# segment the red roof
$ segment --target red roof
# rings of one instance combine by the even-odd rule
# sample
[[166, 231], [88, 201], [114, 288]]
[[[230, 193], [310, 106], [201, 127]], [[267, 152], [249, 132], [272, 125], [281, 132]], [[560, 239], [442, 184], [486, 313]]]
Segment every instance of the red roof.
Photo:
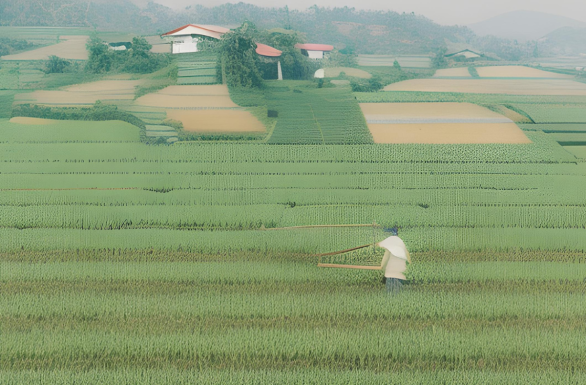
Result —
[[222, 34], [227, 32], [230, 30], [227, 28], [210, 25], [202, 25], [188, 24], [163, 34], [162, 36], [170, 35], [180, 31], [188, 27], [194, 27]]
[[333, 50], [335, 48], [331, 45], [321, 44], [297, 44], [296, 43], [295, 48], [301, 49], [309, 51], [321, 51], [328, 52]]
[[256, 49], [256, 53], [262, 56], [271, 57], [277, 57], [281, 56], [282, 53], [283, 52], [267, 45], [259, 43], [256, 43], [257, 47]]

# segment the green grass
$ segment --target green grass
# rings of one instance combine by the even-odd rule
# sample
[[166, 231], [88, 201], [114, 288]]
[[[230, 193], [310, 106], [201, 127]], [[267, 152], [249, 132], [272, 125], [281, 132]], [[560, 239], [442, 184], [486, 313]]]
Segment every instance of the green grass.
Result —
[[[208, 255], [156, 251], [134, 252], [106, 250], [85, 252], [78, 251], [60, 253], [17, 252], [0, 254], [0, 324], [4, 333], [0, 353], [4, 383], [40, 381], [81, 384], [107, 380], [119, 383], [296, 383], [379, 383], [391, 380], [402, 383], [519, 384], [529, 381], [553, 383], [579, 383], [584, 377], [585, 348], [583, 340], [585, 311], [582, 305], [584, 262], [573, 262], [570, 254], [541, 252], [504, 254], [493, 252], [452, 254], [449, 260], [432, 253], [413, 253], [413, 265], [409, 272], [410, 282], [400, 294], [386, 295], [378, 272], [316, 268], [314, 259], [293, 254], [251, 253], [216, 253]], [[469, 261], [470, 256], [488, 261], [498, 256], [499, 262]], [[505, 262], [523, 257], [525, 262]]]
[[586, 123], [586, 104], [582, 105], [577, 105], [569, 104], [571, 105], [541, 104], [523, 104], [513, 106], [525, 112], [537, 123]]
[[12, 104], [14, 100], [14, 96], [16, 92], [12, 91], [0, 91], [0, 119], [5, 119], [10, 118], [12, 110]]
[[[586, 96], [551, 96], [529, 95], [478, 94], [460, 93], [432, 92], [405, 91], [379, 91], [381, 92], [354, 93], [359, 103], [365, 103], [378, 102], [382, 103], [405, 102], [468, 102], [477, 104], [551, 104], [579, 105], [586, 104]], [[574, 106], [579, 108], [581, 106]], [[521, 105], [518, 107], [523, 108]]]
[[14, 143], [77, 143], [82, 142], [86, 143], [91, 142], [99, 143], [110, 142], [139, 142], [139, 129], [131, 124], [119, 121], [97, 122], [63, 121], [55, 121], [54, 123], [46, 125], [29, 125], [6, 122], [0, 122], [0, 137], [3, 142]]

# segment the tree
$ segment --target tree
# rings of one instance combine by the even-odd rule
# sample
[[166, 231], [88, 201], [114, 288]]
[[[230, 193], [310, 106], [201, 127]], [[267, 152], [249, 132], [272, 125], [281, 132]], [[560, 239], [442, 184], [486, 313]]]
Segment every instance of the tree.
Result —
[[399, 64], [398, 60], [394, 60], [393, 67], [398, 70], [400, 71], [401, 69], [400, 62]]
[[88, 52], [88, 61], [86, 65], [86, 71], [93, 73], [102, 73], [110, 71], [112, 64], [112, 58], [108, 49], [107, 45], [95, 34], [91, 36], [89, 41], [86, 45]]
[[279, 32], [266, 35], [262, 37], [269, 45], [282, 51], [282, 53], [279, 59], [281, 61], [283, 77], [285, 79], [301, 80], [313, 78], [314, 73], [319, 67], [319, 63], [312, 61], [302, 54], [300, 50], [295, 48], [295, 44], [300, 43], [302, 38], [296, 33], [277, 33]]
[[63, 73], [71, 64], [71, 62], [67, 60], [58, 57], [54, 55], [50, 55], [52, 56], [49, 56], [49, 60], [45, 63], [45, 67], [44, 72], [48, 74], [53, 73]]
[[262, 78], [257, 64], [258, 60], [256, 52], [256, 44], [254, 40], [257, 33], [254, 24], [247, 21], [238, 28], [223, 35], [219, 49], [221, 62], [226, 79], [228, 85], [234, 87], [262, 87]]
[[447, 53], [447, 48], [445, 47], [441, 47], [436, 50], [436, 51], [435, 55], [432, 61], [433, 67], [436, 68], [443, 68], [447, 66], [447, 61], [445, 57], [446, 51]]
[[148, 58], [152, 47], [145, 38], [141, 37], [134, 37], [132, 41], [132, 47], [131, 56], [134, 57]]

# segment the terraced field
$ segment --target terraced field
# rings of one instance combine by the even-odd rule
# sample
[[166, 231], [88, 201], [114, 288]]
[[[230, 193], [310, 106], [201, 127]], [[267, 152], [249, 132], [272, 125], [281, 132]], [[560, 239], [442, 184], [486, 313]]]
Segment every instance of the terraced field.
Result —
[[217, 58], [213, 55], [202, 53], [196, 54], [185, 54], [179, 55], [178, 64], [178, 69], [179, 67], [177, 84], [181, 85], [216, 84], [218, 83], [216, 65], [217, 67]]
[[[370, 384], [391, 383], [528, 384], [580, 384], [586, 380], [584, 281], [586, 273], [586, 146], [579, 143], [586, 134], [580, 112], [585, 96], [568, 96], [403, 92], [351, 93], [347, 87], [318, 89], [313, 82], [267, 82], [266, 89], [255, 91], [230, 90], [222, 86], [174, 86], [136, 99], [117, 102], [146, 122], [146, 136], [173, 139], [177, 131], [161, 123], [173, 112], [247, 113], [242, 105], [259, 116], [275, 111], [267, 143], [185, 141], [171, 145], [141, 144], [138, 127], [122, 122], [45, 121], [22, 118], [8, 120], [14, 91], [0, 91], [0, 326], [0, 378], [2, 383], [103, 383], [150, 384], [171, 383]], [[376, 124], [511, 124], [505, 111], [526, 117], [519, 130], [529, 143], [449, 144], [375, 144], [366, 123]], [[402, 292], [386, 295], [380, 272], [318, 268], [316, 254], [382, 241], [396, 224], [413, 257]], [[373, 248], [323, 259], [333, 263], [377, 264], [382, 250]], [[102, 83], [70, 88], [69, 93], [113, 92]]]

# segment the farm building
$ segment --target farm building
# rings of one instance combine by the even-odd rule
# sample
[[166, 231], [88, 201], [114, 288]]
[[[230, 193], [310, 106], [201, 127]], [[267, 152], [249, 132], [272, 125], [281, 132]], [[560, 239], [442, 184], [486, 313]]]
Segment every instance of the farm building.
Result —
[[459, 57], [463, 57], [467, 59], [482, 57], [484, 55], [480, 53], [469, 49], [465, 49], [459, 51], [453, 52], [449, 52], [445, 54], [445, 57], [452, 58]]
[[276, 62], [278, 67], [278, 80], [283, 80], [280, 60], [278, 59], [283, 52], [267, 45], [260, 43], [256, 43], [257, 47], [256, 48], [256, 53], [260, 56], [263, 61], [272, 63]]
[[189, 24], [161, 35], [164, 38], [171, 40], [173, 54], [198, 52], [198, 48], [197, 46], [198, 42], [207, 39], [220, 39], [223, 34], [227, 33], [229, 29], [224, 27], [209, 25], [199, 25]]
[[122, 51], [126, 50], [132, 47], [132, 43], [130, 42], [111, 42], [107, 44], [109, 50]]
[[311, 59], [317, 59], [315, 60], [323, 59], [326, 52], [331, 52], [334, 47], [330, 45], [322, 44], [296, 44], [295, 47], [301, 50], [302, 54], [306, 55]]

